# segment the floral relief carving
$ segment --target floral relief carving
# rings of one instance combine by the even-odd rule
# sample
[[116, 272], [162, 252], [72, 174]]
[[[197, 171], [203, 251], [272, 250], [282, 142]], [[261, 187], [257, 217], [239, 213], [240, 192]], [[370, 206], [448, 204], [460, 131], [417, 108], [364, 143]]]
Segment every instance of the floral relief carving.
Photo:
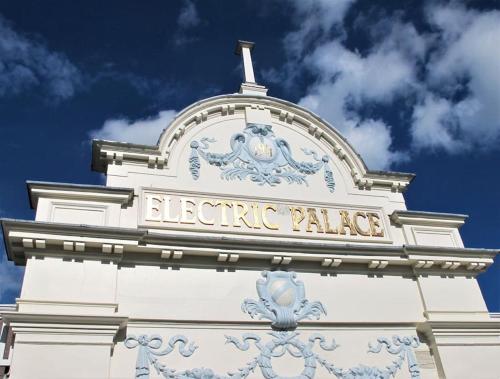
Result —
[[294, 159], [290, 145], [286, 140], [275, 136], [272, 126], [268, 125], [249, 123], [241, 133], [234, 134], [230, 140], [231, 153], [216, 153], [208, 151], [211, 143], [216, 142], [214, 138], [204, 137], [199, 141], [193, 140], [190, 145], [191, 149], [189, 160], [189, 167], [192, 177], [196, 180], [200, 178], [201, 162], [200, 158], [212, 166], [219, 167], [221, 171], [221, 178], [228, 180], [238, 179], [243, 180], [248, 179], [260, 185], [266, 185], [274, 186], [283, 182], [308, 185], [306, 177], [317, 173], [323, 169], [323, 175], [325, 184], [331, 193], [335, 190], [335, 183], [332, 170], [329, 165], [330, 158], [326, 155], [319, 157], [316, 152], [305, 148], [301, 148], [305, 154], [312, 157], [314, 161], [306, 162], [298, 161]]
[[[225, 336], [227, 342], [242, 351], [248, 351], [252, 344], [260, 351], [245, 366], [221, 376], [208, 368], [198, 368], [181, 371], [169, 368], [158, 361], [158, 357], [171, 353], [178, 346], [179, 353], [185, 357], [191, 356], [198, 347], [192, 342], [188, 344], [188, 339], [184, 336], [178, 335], [171, 338], [164, 349], [160, 350], [163, 342], [161, 337], [142, 335], [138, 337], [130, 336], [125, 340], [125, 346], [130, 349], [139, 348], [136, 365], [136, 379], [148, 379], [152, 368], [166, 379], [243, 379], [248, 377], [259, 368], [264, 379], [315, 379], [317, 367], [321, 367], [338, 379], [393, 379], [406, 363], [408, 371], [412, 378], [420, 378], [420, 370], [413, 351], [421, 344], [416, 336], [394, 336], [390, 339], [383, 337], [378, 337], [376, 345], [369, 344], [368, 353], [377, 354], [384, 351], [395, 357], [392, 363], [383, 368], [368, 366], [361, 364], [348, 369], [337, 366], [320, 356], [317, 350], [333, 351], [339, 347], [335, 340], [328, 341], [323, 335], [314, 333], [304, 343], [296, 329], [300, 320], [311, 318], [319, 319], [322, 314], [326, 314], [326, 308], [319, 302], [309, 302], [306, 297], [303, 283], [296, 280], [296, 273], [279, 271], [271, 272], [264, 271], [262, 275], [264, 279], [259, 279], [256, 284], [259, 300], [244, 299], [242, 310], [251, 316], [270, 320], [272, 329], [266, 342], [261, 336], [251, 333], [242, 334], [241, 339], [231, 336]], [[304, 367], [301, 372], [292, 377], [285, 377], [274, 371], [272, 359], [287, 355], [297, 358], [302, 358]]]

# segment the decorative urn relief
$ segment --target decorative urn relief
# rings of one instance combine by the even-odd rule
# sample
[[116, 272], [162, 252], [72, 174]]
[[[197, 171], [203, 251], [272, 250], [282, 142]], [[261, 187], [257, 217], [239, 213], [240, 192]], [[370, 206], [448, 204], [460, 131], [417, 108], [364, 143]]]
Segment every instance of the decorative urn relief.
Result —
[[[317, 368], [321, 367], [329, 374], [339, 379], [385, 379], [394, 378], [399, 371], [403, 369], [405, 363], [411, 378], [420, 378], [420, 370], [413, 350], [421, 344], [416, 336], [394, 336], [390, 339], [383, 337], [378, 337], [376, 345], [369, 344], [368, 353], [379, 353], [383, 350], [394, 356], [392, 363], [383, 368], [374, 367], [361, 364], [351, 368], [342, 368], [321, 357], [316, 351], [333, 351], [339, 347], [335, 340], [328, 341], [322, 334], [314, 333], [304, 342], [300, 337], [300, 333], [296, 331], [299, 321], [312, 318], [319, 319], [326, 311], [324, 306], [318, 301], [311, 302], [306, 299], [304, 283], [296, 280], [296, 272], [265, 271], [261, 274], [264, 279], [258, 279], [256, 285], [259, 300], [245, 299], [242, 305], [242, 310], [253, 318], [257, 317], [271, 321], [271, 332], [267, 342], [259, 335], [252, 333], [244, 333], [240, 339], [232, 336], [225, 336], [226, 341], [242, 351], [249, 350], [252, 342], [259, 352], [245, 366], [229, 372], [225, 375], [220, 375], [208, 368], [198, 368], [180, 371], [168, 367], [159, 361], [159, 357], [169, 354], [178, 346], [180, 354], [185, 357], [191, 356], [198, 347], [192, 342], [190, 344], [185, 336], [177, 335], [170, 338], [166, 347], [162, 348], [163, 342], [162, 337], [155, 335], [151, 336], [143, 335], [137, 337], [130, 334], [125, 341], [125, 346], [130, 349], [138, 348], [135, 379], [147, 379], [152, 369], [159, 375], [169, 379], [243, 379], [249, 377], [258, 367], [265, 379], [312, 379], [316, 377]], [[303, 360], [303, 370], [292, 377], [283, 376], [273, 370], [273, 358], [279, 358], [287, 355]]]

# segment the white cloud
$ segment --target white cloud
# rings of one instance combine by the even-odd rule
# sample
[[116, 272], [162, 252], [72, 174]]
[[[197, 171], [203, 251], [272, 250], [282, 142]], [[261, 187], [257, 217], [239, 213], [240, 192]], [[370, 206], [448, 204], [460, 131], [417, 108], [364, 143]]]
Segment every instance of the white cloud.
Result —
[[178, 26], [184, 29], [190, 28], [199, 25], [200, 20], [197, 9], [192, 1], [185, 0], [180, 12], [177, 20]]
[[[372, 104], [390, 104], [396, 97], [418, 88], [418, 82], [415, 77], [415, 61], [423, 59], [426, 49], [426, 39], [418, 35], [413, 25], [403, 23], [396, 17], [384, 22], [372, 23], [371, 36], [375, 41], [370, 51], [363, 54], [347, 48], [344, 42], [346, 33], [343, 27], [343, 19], [356, 0], [327, 1], [291, 1], [296, 28], [284, 37], [284, 45], [288, 54], [288, 61], [285, 66], [287, 74], [283, 84], [286, 86], [304, 71], [317, 79], [308, 89], [298, 103], [315, 112], [331, 123], [349, 140], [371, 168], [382, 169], [407, 158], [407, 154], [392, 149], [391, 126], [382, 120], [363, 116], [361, 111], [364, 106]], [[269, 77], [274, 75], [279, 81], [284, 77], [276, 70], [268, 70], [265, 74]]]
[[348, 112], [345, 108], [348, 94], [343, 87], [333, 84], [316, 85], [315, 93], [302, 98], [299, 104], [309, 109], [325, 118], [344, 135], [347, 139], [361, 155], [370, 168], [380, 169], [387, 168], [395, 162], [405, 159], [405, 154], [401, 152], [396, 152], [391, 149], [392, 140], [390, 133], [390, 126], [380, 120], [375, 120], [371, 119], [363, 120], [354, 112]]
[[341, 24], [344, 17], [349, 8], [356, 0], [319, 0], [315, 1], [303, 0], [291, 0], [290, 3], [293, 9], [293, 16], [298, 27], [295, 31], [289, 32], [285, 38], [285, 43], [288, 53], [296, 57], [302, 55], [314, 39], [320, 38], [326, 34], [334, 27]]
[[[397, 15], [392, 17], [386, 17], [369, 28], [370, 36], [377, 47], [378, 53], [387, 53], [396, 51], [405, 56], [418, 62], [424, 60], [428, 47], [432, 41], [431, 36], [426, 34], [419, 34], [414, 25], [410, 23], [403, 23], [399, 17], [401, 15]], [[365, 19], [367, 23], [369, 21]]]
[[465, 28], [469, 27], [472, 20], [476, 12], [472, 11], [467, 11], [463, 6], [456, 3], [452, 3], [446, 4], [442, 3], [437, 5], [432, 5], [426, 8], [426, 17], [429, 22], [440, 29], [441, 37], [446, 41], [458, 38], [462, 33]]
[[[357, 32], [364, 32], [371, 42], [371, 47], [361, 52], [348, 47], [343, 20], [354, 0], [308, 2], [291, 0], [296, 28], [284, 36], [284, 45], [288, 53], [288, 59], [282, 70], [267, 70], [267, 78], [287, 86], [301, 74], [313, 75], [317, 80], [306, 89], [299, 103], [322, 116], [340, 130], [362, 155], [370, 168], [388, 168], [393, 164], [408, 158], [410, 152], [415, 154], [426, 149], [443, 149], [452, 153], [468, 151], [473, 147], [488, 148], [497, 147], [500, 140], [500, 43], [500, 12], [470, 10], [454, 2], [431, 5], [426, 8], [425, 18], [431, 29], [426, 32], [418, 31], [413, 24], [403, 21], [403, 13], [373, 17], [376, 13], [358, 16], [353, 25]], [[369, 110], [376, 106], [380, 109], [389, 109], [397, 99], [401, 112], [411, 117], [410, 124], [398, 127], [410, 128], [411, 146], [409, 151], [395, 151], [391, 125], [387, 121], [371, 116]]]
[[405, 161], [409, 158], [405, 152], [397, 151], [392, 151], [390, 148], [392, 141], [390, 131], [390, 127], [382, 121], [369, 119], [361, 122], [356, 125], [353, 125], [343, 132], [346, 137], [355, 148], [363, 157], [365, 161], [369, 163], [371, 168], [388, 168], [392, 163]]
[[31, 40], [15, 31], [7, 21], [0, 16], [0, 96], [7, 95], [16, 95], [34, 88], [41, 88], [49, 95], [49, 99], [55, 101], [72, 97], [81, 84], [82, 76], [80, 72], [68, 59], [64, 54], [49, 51], [42, 43]]
[[[447, 114], [439, 118], [433, 128], [437, 134], [427, 134], [427, 139], [421, 138], [415, 141], [420, 146], [440, 146], [449, 151], [457, 151], [456, 144], [458, 142], [465, 147], [495, 148], [500, 140], [500, 67], [499, 63], [500, 51], [500, 12], [496, 11], [482, 12], [470, 11], [458, 5], [436, 6], [428, 10], [429, 18], [440, 34], [439, 48], [431, 57], [428, 67], [428, 80], [429, 90], [438, 93], [449, 102]], [[411, 129], [414, 135], [425, 136], [426, 132], [419, 129], [430, 127], [417, 118]], [[453, 139], [441, 137], [454, 131], [457, 137]], [[423, 106], [434, 107], [427, 99]], [[456, 123], [450, 123], [449, 119], [454, 119]]]
[[177, 21], [178, 28], [174, 35], [174, 43], [179, 46], [179, 45], [183, 45], [197, 40], [197, 38], [192, 36], [188, 35], [189, 30], [194, 28], [198, 26], [201, 22], [197, 9], [195, 5], [192, 1], [188, 0], [184, 0], [183, 4], [180, 11]]
[[412, 62], [397, 50], [383, 51], [376, 48], [368, 55], [362, 56], [358, 53], [348, 50], [336, 40], [322, 45], [306, 58], [305, 62], [309, 69], [319, 77], [319, 81], [309, 90], [313, 91], [319, 86], [333, 86], [343, 98], [331, 100], [341, 100], [346, 103], [347, 97], [356, 104], [369, 100], [383, 103], [389, 102], [400, 92], [405, 90], [415, 82], [414, 75], [414, 68]]
[[433, 149], [445, 147], [449, 151], [456, 151], [464, 145], [452, 134], [457, 129], [457, 120], [452, 114], [453, 106], [451, 102], [445, 99], [437, 97], [429, 93], [425, 97], [423, 101], [415, 106], [413, 112], [413, 123], [411, 131], [414, 147], [420, 149], [427, 147]]
[[91, 138], [140, 144], [152, 145], [156, 144], [163, 130], [167, 127], [177, 114], [176, 110], [166, 110], [160, 111], [157, 116], [150, 118], [132, 121], [125, 119], [111, 119], [106, 121], [101, 128], [90, 132]]
[[[389, 35], [385, 42], [374, 46], [366, 56], [348, 49], [337, 39], [321, 44], [311, 53], [305, 57], [304, 62], [309, 72], [315, 74], [318, 80], [308, 88], [306, 95], [298, 102], [325, 118], [344, 134], [362, 156], [370, 168], [388, 168], [392, 164], [406, 158], [406, 154], [392, 150], [391, 127], [383, 121], [363, 118], [358, 110], [367, 104], [386, 104], [392, 102], [396, 96], [403, 94], [418, 86], [415, 75], [414, 59], [403, 51], [390, 47], [399, 44], [397, 37]], [[400, 28], [395, 32], [400, 33]]]

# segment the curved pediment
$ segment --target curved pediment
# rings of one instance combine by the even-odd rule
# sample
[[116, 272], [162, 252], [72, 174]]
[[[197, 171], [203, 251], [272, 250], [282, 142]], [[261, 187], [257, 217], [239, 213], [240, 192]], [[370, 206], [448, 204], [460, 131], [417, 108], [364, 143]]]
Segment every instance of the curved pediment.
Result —
[[[412, 179], [412, 175], [408, 174], [369, 171], [361, 158], [335, 128], [311, 112], [294, 104], [276, 98], [235, 94], [215, 97], [198, 102], [184, 109], [163, 132], [156, 148], [126, 144], [114, 144], [102, 141], [97, 141], [93, 167], [104, 172], [104, 166], [110, 159], [109, 150], [113, 151], [111, 158], [143, 160], [168, 172], [168, 176], [175, 176], [183, 183], [184, 188], [197, 187], [225, 186], [229, 181], [237, 193], [249, 191], [253, 194], [264, 191], [268, 194], [275, 192], [280, 195], [289, 190], [301, 192], [307, 196], [308, 187], [324, 187], [317, 195], [331, 199], [331, 193], [349, 192], [355, 189], [365, 190], [387, 188], [397, 192], [404, 190]], [[205, 183], [205, 178], [210, 178], [210, 183]], [[105, 158], [103, 163], [99, 158]]]
[[[335, 128], [311, 112], [294, 104], [278, 99], [259, 96], [229, 95], [215, 97], [199, 102], [183, 110], [162, 134], [158, 142], [161, 153], [171, 162], [170, 167], [175, 166], [175, 162], [179, 155], [179, 146], [185, 149], [186, 139], [190, 140], [189, 144], [194, 143], [200, 166], [198, 173], [202, 176], [205, 164], [226, 168], [218, 171], [222, 179], [235, 179], [273, 186], [284, 184], [306, 184], [314, 174], [331, 176], [329, 191], [333, 192], [333, 182], [346, 181], [345, 186], [369, 189], [374, 186], [389, 186], [393, 189], [402, 190], [408, 185], [412, 176], [392, 173], [370, 172], [361, 158]], [[251, 130], [263, 127], [269, 129], [265, 136], [260, 132]], [[329, 171], [328, 166], [337, 166], [337, 173]], [[218, 170], [207, 170], [212, 174], [216, 174]], [[253, 155], [257, 149], [263, 149], [260, 153]], [[267, 153], [276, 155], [265, 158]], [[234, 151], [241, 147], [241, 153]], [[248, 165], [253, 165], [249, 171]]]

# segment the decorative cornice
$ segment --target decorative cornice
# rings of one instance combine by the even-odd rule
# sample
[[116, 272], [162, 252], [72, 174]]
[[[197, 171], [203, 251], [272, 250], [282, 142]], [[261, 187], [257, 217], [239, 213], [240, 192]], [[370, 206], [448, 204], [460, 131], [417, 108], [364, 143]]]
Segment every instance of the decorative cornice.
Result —
[[15, 311], [17, 307], [16, 304], [0, 304], [0, 319], [2, 319], [2, 313], [4, 312], [8, 312]]
[[109, 202], [118, 203], [122, 205], [129, 204], [133, 198], [134, 194], [134, 190], [129, 188], [110, 187], [98, 185], [90, 185], [66, 183], [43, 182], [37, 181], [26, 181], [31, 208], [36, 209], [39, 197], [47, 198], [68, 199]]
[[427, 310], [424, 313], [424, 317], [431, 322], [439, 321], [454, 322], [459, 322], [464, 321], [468, 322], [475, 321], [491, 321], [491, 316], [486, 310], [482, 311], [474, 310], [476, 311], [467, 311], [463, 310], [459, 311]]
[[93, 259], [119, 262], [124, 259], [141, 264], [166, 264], [231, 266], [237, 263], [242, 266], [260, 261], [260, 265], [264, 264], [270, 267], [294, 265], [302, 265], [319, 270], [336, 270], [343, 269], [372, 272], [413, 268], [416, 273], [437, 274], [441, 273], [475, 275], [490, 266], [499, 250], [421, 246], [381, 246], [366, 244], [342, 244], [336, 243], [274, 239], [265, 240], [234, 235], [201, 235], [197, 233], [154, 233], [141, 229], [114, 228], [97, 226], [86, 226], [13, 220], [2, 220], [2, 225], [8, 258], [18, 264], [24, 264], [29, 256], [55, 256], [76, 259]]
[[91, 169], [98, 172], [106, 172], [108, 164], [113, 163], [120, 163], [126, 161], [135, 162], [148, 165], [152, 162], [160, 162], [162, 166], [165, 161], [160, 152], [157, 146], [145, 145], [121, 142], [117, 142], [104, 140], [92, 140], [92, 160]]
[[493, 346], [500, 346], [500, 320], [490, 319], [489, 320], [435, 321], [428, 321], [418, 325], [417, 330], [426, 335], [428, 339], [438, 346], [465, 346], [469, 345], [476, 346], [486, 345]]
[[128, 318], [123, 316], [115, 315], [63, 315], [56, 313], [5, 312], [2, 314], [4, 319], [10, 326], [16, 337], [15, 344], [21, 344], [26, 343], [30, 344], [83, 345], [99, 345], [108, 346], [113, 349], [116, 335], [118, 331], [126, 327]]
[[393, 222], [398, 225], [427, 225], [436, 226], [453, 227], [458, 228], [463, 225], [468, 217], [467, 215], [459, 214], [428, 212], [417, 211], [397, 210], [392, 213], [390, 217]]
[[[251, 329], [260, 330], [268, 329], [269, 321], [261, 319], [240, 319], [236, 320], [208, 319], [204, 320], [202, 325], [199, 319], [195, 319], [143, 318], [138, 318], [130, 317], [127, 322], [127, 326], [136, 328], [143, 327], [154, 329], [170, 328], [171, 327], [193, 329], [204, 329], [208, 326], [212, 329], [222, 329], [245, 330]], [[396, 317], [392, 319], [385, 319], [382, 321], [375, 321], [369, 320], [363, 321], [341, 320], [332, 321], [316, 320], [305, 320], [301, 321], [301, 328], [306, 329], [329, 328], [329, 329], [346, 330], [386, 329], [389, 327], [400, 329], [413, 329], [424, 320], [402, 321]]]
[[[58, 254], [70, 254], [77, 251], [83, 257], [88, 250], [97, 248], [100, 252], [102, 259], [115, 260], [123, 251], [123, 245], [137, 245], [139, 240], [148, 232], [144, 230], [113, 227], [102, 227], [86, 225], [82, 225], [7, 219], [2, 219], [1, 222], [6, 250], [8, 258], [18, 264], [26, 264], [26, 252], [30, 250]], [[59, 252], [60, 247], [64, 250]], [[46, 249], [51, 247], [55, 249]]]
[[93, 315], [106, 315], [104, 316], [114, 315], [118, 310], [118, 303], [89, 302], [75, 301], [42, 300], [21, 298], [17, 298], [16, 302], [19, 312], [28, 313], [55, 313], [68, 315], [87, 314], [89, 313]]
[[[434, 329], [447, 330], [467, 330], [465, 329], [474, 330], [496, 330], [496, 333], [500, 336], [500, 320], [490, 319], [488, 320], [484, 320], [454, 321], [426, 321], [425, 325], [426, 324]], [[500, 338], [498, 342], [500, 345]]]
[[114, 326], [118, 329], [122, 329], [127, 325], [128, 317], [124, 316], [92, 315], [70, 315], [41, 313], [31, 313], [14, 311], [12, 312], [2, 312], [3, 319], [9, 323], [39, 323], [58, 324], [81, 325], [87, 325]]

